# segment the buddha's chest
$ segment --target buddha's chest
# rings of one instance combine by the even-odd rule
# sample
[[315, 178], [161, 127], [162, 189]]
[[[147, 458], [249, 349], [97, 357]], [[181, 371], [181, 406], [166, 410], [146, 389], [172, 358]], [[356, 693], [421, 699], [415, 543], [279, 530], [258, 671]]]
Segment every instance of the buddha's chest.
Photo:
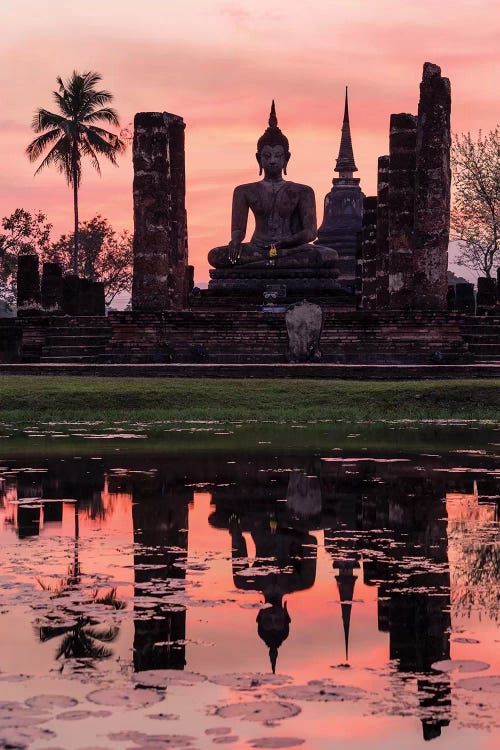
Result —
[[300, 196], [298, 192], [291, 187], [286, 186], [276, 190], [264, 189], [257, 191], [249, 196], [249, 206], [256, 217], [268, 217], [273, 215], [285, 218], [290, 217], [299, 206], [300, 200]]

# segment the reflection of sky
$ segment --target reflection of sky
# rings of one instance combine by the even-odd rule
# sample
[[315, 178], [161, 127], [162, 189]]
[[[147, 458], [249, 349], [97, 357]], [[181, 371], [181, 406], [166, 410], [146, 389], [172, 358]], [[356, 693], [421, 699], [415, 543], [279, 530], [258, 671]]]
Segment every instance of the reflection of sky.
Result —
[[[58, 74], [65, 78], [74, 70], [97, 69], [103, 76], [103, 85], [112, 92], [124, 126], [131, 122], [136, 111], [169, 111], [181, 114], [187, 123], [187, 198], [191, 262], [195, 264], [197, 281], [207, 280], [207, 250], [228, 240], [231, 193], [235, 184], [256, 180], [255, 143], [266, 124], [271, 98], [277, 99], [279, 123], [291, 141], [290, 179], [313, 186], [321, 220], [323, 196], [330, 188], [339, 143], [344, 86], [349, 83], [352, 136], [362, 189], [369, 195], [375, 191], [377, 157], [387, 152], [389, 113], [416, 110], [422, 65], [427, 60], [437, 63], [452, 82], [454, 132], [489, 130], [498, 122], [497, 84], [500, 74], [497, 46], [500, 9], [494, 0], [457, 0], [453, 3], [358, 0], [336, 3], [325, 0], [275, 0], [272, 4], [257, 2], [251, 7], [241, 0], [192, 0], [174, 5], [157, 0], [69, 3], [62, 0], [2, 0], [3, 43], [0, 52], [0, 83], [2, 95], [0, 154], [0, 217], [19, 207], [45, 210], [59, 233], [72, 227], [72, 198], [61, 176], [50, 170], [34, 179], [33, 170], [23, 153], [32, 136], [30, 124], [35, 107], [52, 107], [51, 96]], [[87, 167], [81, 189], [81, 219], [87, 219], [99, 212], [118, 228], [132, 228], [132, 171], [130, 150], [121, 160], [119, 170], [104, 164], [102, 180]]]
[[[389, 634], [378, 629], [378, 586], [363, 583], [363, 557], [355, 573], [357, 577], [350, 629], [349, 670], [340, 666], [345, 661], [343, 632], [336, 577], [338, 571], [324, 546], [322, 528], [311, 531], [318, 543], [316, 581], [312, 589], [295, 590], [285, 596], [291, 620], [290, 634], [279, 650], [277, 672], [292, 675], [297, 683], [328, 677], [346, 685], [354, 685], [379, 694], [394, 708], [401, 699], [417, 707], [415, 682], [411, 679], [405, 682], [389, 666]], [[186, 669], [211, 675], [229, 672], [269, 672], [266, 646], [258, 638], [255, 618], [264, 596], [258, 591], [236, 591], [231, 568], [231, 539], [227, 528], [214, 528], [207, 521], [214, 508], [210, 492], [195, 492], [189, 511], [188, 562], [185, 583], [181, 583], [181, 598], [187, 595], [186, 642]], [[0, 548], [6, 556], [0, 567], [8, 582], [17, 579], [20, 593], [16, 603], [15, 589], [3, 588], [3, 615], [0, 619], [0, 660], [3, 672], [25, 672], [42, 676], [52, 668], [55, 642], [38, 643], [33, 625], [36, 618], [42, 616], [47, 597], [40, 591], [34, 599], [27, 586], [35, 575], [52, 584], [65, 576], [74, 553], [74, 503], [64, 502], [61, 523], [43, 523], [39, 536], [16, 542], [13, 526], [2, 524], [16, 500], [15, 481], [10, 477], [4, 494], [0, 531]], [[122, 669], [131, 661], [134, 569], [132, 511], [132, 498], [123, 479], [105, 482], [101, 496], [103, 512], [92, 519], [84, 509], [80, 511], [79, 555], [84, 589], [117, 587], [119, 595], [129, 606], [120, 616], [120, 637], [112, 645], [111, 674], [119, 657]], [[352, 740], [350, 747], [363, 748], [369, 739], [371, 747], [420, 747], [420, 722], [410, 717], [366, 716], [353, 721], [357, 708], [348, 704], [307, 704], [300, 719], [284, 723], [288, 735], [311, 737], [311, 748], [327, 748], [326, 740]], [[481, 659], [490, 663], [494, 672], [500, 665], [491, 645], [496, 637], [494, 623], [477, 610], [470, 618], [452, 617], [451, 658]], [[450, 574], [453, 583], [455, 558], [462, 544], [461, 531], [472, 533], [478, 522], [483, 530], [494, 521], [491, 504], [480, 505], [476, 489], [469, 494], [453, 492], [447, 496]], [[461, 729], [461, 745], [458, 741], [456, 717], [439, 738], [439, 748], [467, 748], [467, 732]], [[212, 685], [198, 687], [197, 698], [208, 703], [214, 702]], [[493, 747], [487, 736], [475, 734], [481, 748]], [[403, 556], [423, 555], [403, 542]], [[477, 638], [478, 644], [459, 643], [456, 636]], [[370, 557], [371, 544], [369, 536], [361, 542]], [[250, 558], [254, 553], [249, 533], [245, 531]], [[457, 712], [463, 708], [454, 692], [452, 700]], [[229, 690], [224, 690], [225, 700], [232, 699]], [[342, 532], [335, 545], [342, 547]], [[140, 471], [134, 481], [141, 486]], [[371, 735], [376, 727], [377, 739]]]

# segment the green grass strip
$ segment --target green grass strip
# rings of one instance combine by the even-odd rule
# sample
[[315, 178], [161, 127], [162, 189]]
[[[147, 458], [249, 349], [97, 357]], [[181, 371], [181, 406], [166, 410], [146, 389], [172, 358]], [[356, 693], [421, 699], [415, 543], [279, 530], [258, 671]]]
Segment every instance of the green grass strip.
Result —
[[396, 381], [380, 382], [324, 380], [108, 378], [0, 376], [0, 421], [19, 426], [39, 421], [94, 420], [104, 421], [211, 420], [231, 421], [242, 420], [301, 422], [311, 420], [349, 420], [353, 422], [413, 419], [419, 420], [436, 419], [498, 420], [500, 411], [499, 380]]

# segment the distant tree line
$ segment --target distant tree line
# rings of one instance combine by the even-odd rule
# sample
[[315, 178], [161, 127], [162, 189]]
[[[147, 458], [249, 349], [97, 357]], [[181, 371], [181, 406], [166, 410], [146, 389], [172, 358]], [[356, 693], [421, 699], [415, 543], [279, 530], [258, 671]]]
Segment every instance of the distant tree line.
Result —
[[0, 300], [12, 306], [16, 298], [17, 257], [21, 254], [37, 254], [41, 262], [52, 260], [61, 264], [63, 271], [104, 283], [106, 303], [109, 305], [118, 293], [131, 286], [132, 240], [128, 232], [116, 233], [107, 220], [98, 214], [88, 221], [79, 222], [78, 192], [81, 181], [83, 159], [87, 158], [100, 174], [99, 157], [104, 157], [115, 165], [117, 156], [125, 150], [130, 134], [127, 129], [120, 132], [120, 136], [103, 128], [100, 123], [106, 123], [119, 128], [117, 112], [109, 106], [112, 99], [112, 93], [96, 88], [101, 80], [100, 74], [90, 71], [81, 74], [74, 71], [66, 81], [57, 77], [58, 89], [52, 92], [57, 111], [38, 108], [35, 112], [31, 126], [38, 135], [27, 147], [26, 153], [31, 162], [41, 159], [35, 174], [49, 166], [54, 166], [66, 179], [73, 192], [74, 229], [72, 233], [63, 235], [55, 242], [51, 241], [52, 225], [42, 211], [32, 212], [20, 208], [2, 219], [0, 237]]
[[[64, 273], [74, 273], [74, 233], [61, 235], [55, 243], [51, 239], [52, 225], [42, 211], [30, 212], [18, 207], [10, 216], [2, 218], [0, 238], [0, 299], [10, 307], [16, 302], [16, 285], [17, 259], [20, 254], [37, 254], [41, 262], [56, 262], [61, 265]], [[104, 283], [106, 305], [110, 305], [118, 293], [130, 289], [132, 278], [132, 234], [126, 230], [120, 233], [115, 232], [107, 220], [98, 214], [91, 219], [78, 224], [79, 246], [77, 275]]]

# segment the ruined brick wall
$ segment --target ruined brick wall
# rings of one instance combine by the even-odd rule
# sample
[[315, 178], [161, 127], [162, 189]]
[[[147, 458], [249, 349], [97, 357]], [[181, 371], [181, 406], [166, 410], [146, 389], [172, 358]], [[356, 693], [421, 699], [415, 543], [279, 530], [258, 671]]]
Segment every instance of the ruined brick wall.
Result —
[[132, 308], [137, 311], [158, 311], [184, 308], [187, 303], [187, 236], [185, 202], [185, 175], [184, 124], [182, 117], [167, 113], [137, 113], [134, 122], [133, 159], [134, 171], [133, 193], [134, 211], [134, 259], [132, 297]]
[[388, 198], [389, 222], [388, 241], [389, 251], [388, 287], [389, 291], [389, 307], [401, 309], [411, 303], [413, 283], [413, 266], [412, 262], [413, 248], [414, 202], [416, 156], [416, 139], [417, 119], [414, 115], [404, 113], [390, 115], [390, 155]]
[[451, 142], [450, 127], [451, 93], [449, 79], [441, 77], [441, 69], [436, 65], [425, 62], [420, 87], [416, 142], [415, 205], [413, 245], [413, 306], [421, 308], [441, 308], [446, 308], [448, 250], [450, 215], [450, 146]]
[[376, 234], [376, 276], [377, 280], [376, 301], [377, 308], [383, 309], [388, 307], [389, 303], [389, 288], [388, 284], [389, 262], [389, 246], [388, 242], [389, 220], [389, 207], [388, 203], [389, 185], [389, 174], [390, 160], [389, 155], [385, 155], [378, 158], [377, 201]]
[[377, 299], [377, 197], [365, 197], [363, 203], [363, 215], [361, 235], [361, 301], [360, 308], [366, 310], [372, 310], [376, 309]]

